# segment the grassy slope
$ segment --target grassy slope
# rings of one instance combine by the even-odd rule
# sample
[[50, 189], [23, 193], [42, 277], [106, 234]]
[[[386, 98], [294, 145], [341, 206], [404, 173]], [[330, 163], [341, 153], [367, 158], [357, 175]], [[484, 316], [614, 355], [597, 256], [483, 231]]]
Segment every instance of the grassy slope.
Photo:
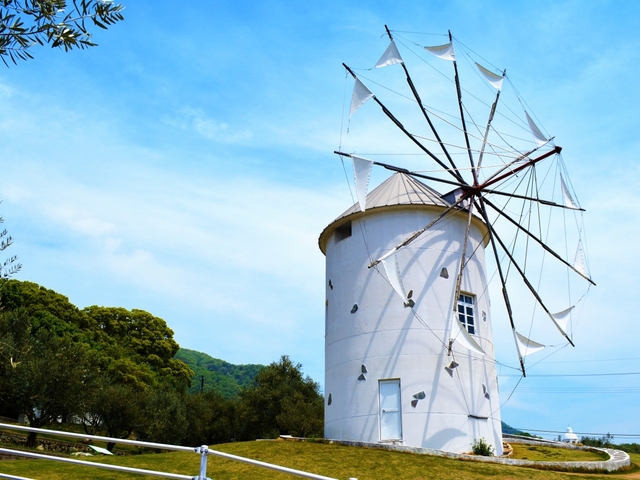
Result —
[[[504, 479], [560, 480], [581, 477], [597, 480], [617, 478], [640, 478], [640, 455], [632, 454], [632, 460], [635, 464], [632, 471], [621, 474], [573, 474], [446, 459], [435, 457], [314, 443], [282, 442], [245, 442], [214, 446], [217, 450], [341, 479], [354, 477], [360, 480], [420, 480], [427, 479], [476, 480], [489, 478]], [[0, 472], [24, 476], [28, 478], [58, 480], [73, 478], [91, 478], [97, 480], [151, 479], [159, 477], [133, 475], [43, 461], [17, 460], [13, 461], [0, 461]], [[199, 466], [199, 457], [195, 454], [174, 452], [163, 454], [153, 454], [125, 457], [102, 457], [95, 459], [105, 463], [115, 463], [132, 467], [166, 471], [188, 475], [197, 475]], [[259, 480], [298, 478], [215, 457], [209, 457], [207, 475], [217, 480], [248, 478]]]
[[511, 444], [514, 450], [512, 456], [515, 459], [524, 459], [538, 461], [604, 461], [608, 459], [608, 455], [594, 451], [584, 450], [577, 450], [558, 448], [540, 445]]

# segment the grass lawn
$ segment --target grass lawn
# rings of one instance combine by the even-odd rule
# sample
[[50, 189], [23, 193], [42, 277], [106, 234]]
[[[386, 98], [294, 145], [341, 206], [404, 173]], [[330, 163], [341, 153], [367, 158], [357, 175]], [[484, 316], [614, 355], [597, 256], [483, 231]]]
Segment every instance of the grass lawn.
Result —
[[[595, 480], [618, 478], [640, 478], [640, 455], [632, 455], [632, 460], [635, 464], [629, 472], [611, 474], [584, 474], [566, 473], [448, 459], [424, 455], [376, 450], [308, 442], [247, 442], [217, 445], [213, 448], [220, 451], [345, 480], [352, 477], [362, 480], [409, 480], [444, 479], [458, 480], [503, 479], [573, 479], [583, 477]], [[40, 460], [0, 460], [0, 472], [32, 478], [53, 480], [90, 478], [98, 480], [155, 479], [160, 477], [127, 474]], [[123, 457], [92, 457], [93, 461], [197, 476], [199, 468], [199, 455], [172, 451], [171, 453], [147, 454]], [[292, 479], [296, 477], [215, 457], [209, 456], [207, 475], [214, 480], [246, 479], [267, 480]]]
[[609, 458], [606, 454], [595, 451], [577, 450], [547, 446], [518, 444], [511, 444], [514, 450], [511, 458], [518, 459], [522, 459], [538, 461], [603, 461]]

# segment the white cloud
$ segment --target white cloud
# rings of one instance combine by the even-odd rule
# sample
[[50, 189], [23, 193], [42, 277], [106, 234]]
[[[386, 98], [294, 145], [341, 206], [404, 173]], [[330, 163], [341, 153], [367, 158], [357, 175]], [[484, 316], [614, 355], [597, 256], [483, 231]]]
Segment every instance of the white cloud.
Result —
[[101, 237], [112, 231], [114, 227], [114, 224], [102, 221], [92, 216], [92, 214], [81, 209], [70, 205], [58, 206], [45, 205], [44, 209], [44, 213], [53, 223], [63, 223], [72, 230], [82, 234], [94, 237]]
[[250, 141], [253, 136], [252, 132], [248, 129], [238, 130], [230, 128], [228, 124], [224, 122], [220, 122], [208, 117], [202, 109], [184, 107], [175, 117], [165, 120], [169, 124], [185, 130], [193, 130], [199, 135], [209, 140], [224, 143], [244, 143]]

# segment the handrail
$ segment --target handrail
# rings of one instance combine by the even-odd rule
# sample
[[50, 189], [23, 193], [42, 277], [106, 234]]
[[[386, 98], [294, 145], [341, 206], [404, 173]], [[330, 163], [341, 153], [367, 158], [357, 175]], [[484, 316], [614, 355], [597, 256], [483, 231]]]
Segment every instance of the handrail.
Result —
[[0, 473], [0, 479], [17, 480], [35, 480], [33, 479], [32, 479], [24, 477], [16, 476]]
[[[91, 435], [79, 433], [45, 429], [10, 424], [0, 423], [0, 428], [4, 428], [21, 431], [43, 433], [54, 434], [57, 436], [62, 436], [74, 438], [91, 438], [100, 441], [109, 442], [154, 448], [179, 451], [194, 452], [194, 447], [189, 447], [158, 443], [140, 441], [136, 440], [124, 439], [102, 436]], [[200, 448], [196, 446], [196, 450]]]
[[0, 448], [0, 453], [8, 453], [14, 455], [20, 455], [33, 458], [55, 461], [105, 469], [130, 473], [142, 474], [182, 480], [192, 480], [200, 477], [195, 476], [170, 473], [115, 465], [111, 465], [68, 458], [41, 454], [10, 449]]
[[[162, 476], [169, 478], [195, 480], [207, 480], [206, 473], [206, 462], [207, 456], [216, 456], [264, 468], [270, 469], [297, 476], [314, 480], [337, 480], [337, 479], [251, 459], [209, 449], [207, 446], [189, 447], [109, 437], [37, 428], [10, 424], [0, 423], [0, 428], [22, 431], [52, 434], [60, 436], [85, 439], [89, 438], [94, 440], [176, 451], [194, 452], [201, 455], [200, 476], [188, 476], [119, 466], [46, 455], [23, 451], [0, 448], [0, 453], [4, 452], [14, 455], [19, 455], [95, 467], [149, 475]], [[30, 480], [11, 476], [5, 478], [21, 480]]]
[[337, 479], [316, 474], [301, 471], [263, 462], [222, 452], [213, 450], [209, 450], [207, 455], [212, 455], [257, 466], [274, 470], [306, 478], [318, 480], [337, 480]]

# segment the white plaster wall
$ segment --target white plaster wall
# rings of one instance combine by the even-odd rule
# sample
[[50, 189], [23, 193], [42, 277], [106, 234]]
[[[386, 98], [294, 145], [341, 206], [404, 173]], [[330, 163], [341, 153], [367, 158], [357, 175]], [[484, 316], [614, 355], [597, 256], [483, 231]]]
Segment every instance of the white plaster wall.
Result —
[[[461, 290], [476, 295], [476, 340], [488, 354], [483, 357], [455, 344], [452, 351], [458, 364], [453, 379], [444, 369], [452, 360], [447, 351], [455, 285], [466, 224], [466, 213], [441, 222], [397, 254], [405, 290], [413, 290], [414, 314], [388, 284], [382, 265], [369, 269], [368, 265], [438, 215], [442, 209], [407, 207], [384, 211], [372, 210], [352, 223], [352, 236], [336, 243], [333, 233], [326, 246], [327, 304], [326, 308], [325, 395], [332, 403], [325, 408], [325, 437], [335, 439], [379, 443], [378, 380], [397, 378], [401, 383], [403, 444], [459, 452], [469, 452], [474, 440], [484, 437], [500, 455], [502, 451], [501, 429], [490, 314], [481, 230], [473, 223], [466, 255], [472, 255], [465, 272]], [[413, 394], [425, 391], [426, 398], [412, 406]], [[367, 368], [366, 380], [358, 380], [363, 363]], [[448, 269], [449, 279], [439, 277], [443, 267]], [[350, 314], [353, 304], [359, 305], [356, 313]], [[489, 417], [486, 421], [468, 416]], [[483, 384], [488, 390], [484, 396]]]

